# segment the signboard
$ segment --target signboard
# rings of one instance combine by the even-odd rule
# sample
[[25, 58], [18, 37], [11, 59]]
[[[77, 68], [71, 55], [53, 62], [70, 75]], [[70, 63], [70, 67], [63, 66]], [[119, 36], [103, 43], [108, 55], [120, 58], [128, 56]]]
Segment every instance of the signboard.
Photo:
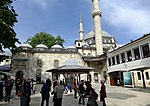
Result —
[[124, 86], [131, 86], [132, 87], [133, 86], [132, 79], [132, 73], [130, 72], [123, 72], [124, 84]]

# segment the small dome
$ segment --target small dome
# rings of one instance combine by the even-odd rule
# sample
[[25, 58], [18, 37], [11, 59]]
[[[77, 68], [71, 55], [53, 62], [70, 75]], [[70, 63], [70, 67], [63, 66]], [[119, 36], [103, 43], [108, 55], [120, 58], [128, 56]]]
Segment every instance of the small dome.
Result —
[[70, 58], [66, 60], [63, 65], [79, 65], [77, 61], [73, 58]]
[[39, 44], [35, 47], [38, 48], [47, 48], [45, 49], [49, 48], [45, 45], [43, 44]]
[[33, 47], [29, 44], [22, 44], [18, 47], [25, 48], [31, 48]]
[[75, 46], [68, 46], [67, 49], [76, 49]]
[[55, 49], [63, 49], [63, 47], [59, 45], [54, 45], [50, 48]]

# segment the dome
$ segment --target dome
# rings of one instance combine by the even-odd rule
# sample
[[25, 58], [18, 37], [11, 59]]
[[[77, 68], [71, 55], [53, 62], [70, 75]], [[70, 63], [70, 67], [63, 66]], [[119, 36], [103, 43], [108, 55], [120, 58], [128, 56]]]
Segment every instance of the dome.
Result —
[[33, 47], [29, 44], [22, 44], [18, 47], [25, 48], [31, 48]]
[[[95, 37], [95, 35], [94, 31], [89, 32], [87, 35], [85, 35], [84, 39], [87, 39]], [[109, 33], [103, 30], [102, 31], [102, 36], [107, 37], [112, 37]]]
[[91, 38], [94, 37], [94, 31], [92, 31], [88, 33], [84, 38], [85, 39]]
[[45, 49], [49, 48], [45, 45], [43, 44], [39, 44], [35, 47], [38, 48], [47, 48]]
[[63, 49], [63, 47], [59, 45], [54, 45], [50, 48], [55, 49]]
[[67, 49], [76, 49], [75, 46], [68, 46]]
[[102, 30], [102, 36], [109, 37], [113, 37], [107, 32]]
[[79, 65], [77, 61], [73, 58], [70, 58], [66, 60], [63, 65]]

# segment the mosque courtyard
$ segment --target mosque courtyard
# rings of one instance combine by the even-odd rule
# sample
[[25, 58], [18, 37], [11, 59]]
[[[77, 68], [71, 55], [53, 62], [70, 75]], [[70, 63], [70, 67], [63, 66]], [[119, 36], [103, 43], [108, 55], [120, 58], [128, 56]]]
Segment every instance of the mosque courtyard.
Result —
[[[148, 86], [146, 89], [140, 88], [128, 88], [113, 86], [107, 86], [107, 96], [106, 100], [107, 106], [150, 106], [150, 89]], [[61, 106], [83, 106], [78, 104], [78, 99], [75, 99], [73, 96], [73, 91], [72, 93], [66, 94], [64, 94], [63, 99], [63, 105]], [[36, 87], [37, 89], [35, 94], [31, 96], [31, 101], [30, 106], [40, 106], [41, 96], [39, 92], [41, 87], [41, 85], [37, 85]], [[2, 102], [1, 101], [0, 106], [20, 106], [20, 98], [18, 97], [16, 97], [9, 102], [9, 103]], [[100, 87], [98, 84], [93, 84], [93, 88], [95, 88], [98, 94]], [[100, 104], [100, 96], [97, 101], [98, 102], [98, 106], [103, 106], [101, 102]], [[52, 97], [51, 95], [50, 100], [50, 105], [48, 106], [53, 106]], [[85, 99], [85, 103], [87, 103], [87, 99]]]

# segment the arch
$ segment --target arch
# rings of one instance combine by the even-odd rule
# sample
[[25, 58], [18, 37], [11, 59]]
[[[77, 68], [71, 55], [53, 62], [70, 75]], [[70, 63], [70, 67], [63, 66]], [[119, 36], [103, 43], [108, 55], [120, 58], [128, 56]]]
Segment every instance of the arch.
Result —
[[19, 79], [23, 79], [23, 74], [24, 76], [23, 71], [17, 71], [16, 74], [16, 80]]
[[54, 67], [58, 67], [59, 65], [59, 60], [54, 60]]

